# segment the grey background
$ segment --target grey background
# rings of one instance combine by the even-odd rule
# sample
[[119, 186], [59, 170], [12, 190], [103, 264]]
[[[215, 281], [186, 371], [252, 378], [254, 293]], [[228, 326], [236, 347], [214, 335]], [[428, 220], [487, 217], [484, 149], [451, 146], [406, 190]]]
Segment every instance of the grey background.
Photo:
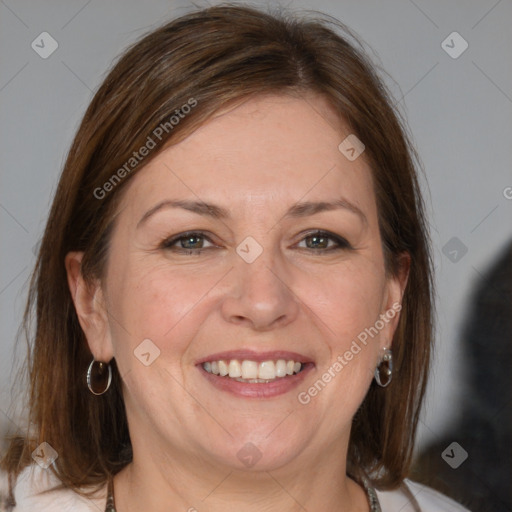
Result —
[[[512, 49], [512, 4], [510, 0], [444, 1], [437, 0], [347, 1], [319, 0], [281, 3], [293, 9], [315, 9], [333, 15], [348, 25], [369, 45], [372, 58], [394, 78], [385, 78], [406, 116], [429, 181], [423, 183], [432, 229], [438, 294], [437, 351], [425, 409], [421, 419], [418, 447], [436, 438], [454, 422], [467, 377], [460, 333], [469, 294], [511, 237], [512, 188]], [[35, 259], [34, 249], [42, 233], [53, 192], [74, 132], [94, 91], [101, 82], [112, 60], [129, 44], [151, 29], [194, 8], [190, 2], [98, 0], [37, 1], [0, 0], [0, 226], [2, 242], [0, 248], [0, 431], [21, 423], [18, 399], [11, 404], [12, 371], [23, 357], [25, 348], [23, 339], [15, 352], [15, 340], [24, 305], [29, 275]], [[440, 44], [455, 30], [470, 44], [467, 50], [455, 60], [446, 53]], [[43, 60], [30, 45], [45, 30], [58, 42], [58, 50]], [[450, 254], [454, 247], [445, 244], [455, 236], [468, 250]], [[197, 7], [207, 6], [207, 2], [196, 2]], [[262, 7], [268, 3], [251, 2]]]

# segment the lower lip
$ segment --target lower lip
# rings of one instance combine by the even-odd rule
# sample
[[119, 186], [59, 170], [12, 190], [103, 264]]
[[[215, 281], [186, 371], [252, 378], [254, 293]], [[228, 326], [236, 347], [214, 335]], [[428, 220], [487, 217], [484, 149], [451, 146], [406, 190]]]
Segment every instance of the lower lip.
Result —
[[304, 381], [307, 375], [314, 367], [314, 363], [305, 363], [301, 372], [290, 376], [280, 377], [268, 383], [248, 383], [240, 382], [228, 377], [223, 377], [207, 372], [200, 364], [198, 367], [201, 372], [208, 381], [220, 390], [228, 392], [238, 396], [250, 398], [269, 398], [281, 395], [291, 391]]

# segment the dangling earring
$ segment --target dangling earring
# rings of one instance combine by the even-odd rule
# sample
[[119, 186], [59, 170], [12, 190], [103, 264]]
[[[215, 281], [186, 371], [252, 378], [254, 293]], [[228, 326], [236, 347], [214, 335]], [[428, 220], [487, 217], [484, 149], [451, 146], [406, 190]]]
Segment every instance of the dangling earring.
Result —
[[392, 379], [392, 373], [393, 367], [392, 354], [391, 350], [386, 348], [380, 363], [376, 368], [374, 374], [375, 380], [379, 386], [384, 387], [388, 386]]
[[104, 394], [110, 387], [112, 376], [111, 364], [97, 361], [93, 358], [87, 370], [87, 386], [91, 393], [98, 396]]

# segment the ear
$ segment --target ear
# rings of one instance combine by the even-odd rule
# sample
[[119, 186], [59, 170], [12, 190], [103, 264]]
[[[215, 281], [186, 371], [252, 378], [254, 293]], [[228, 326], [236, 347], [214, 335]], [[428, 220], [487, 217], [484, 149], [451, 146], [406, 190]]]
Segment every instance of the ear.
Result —
[[65, 265], [67, 276], [68, 284], [80, 324], [85, 335], [90, 349], [95, 359], [102, 362], [109, 362], [113, 356], [113, 351], [110, 334], [107, 309], [104, 294], [99, 280], [87, 281], [83, 277], [81, 269], [81, 264], [83, 256], [83, 252], [69, 252], [65, 258]]
[[398, 269], [396, 275], [390, 275], [387, 280], [382, 312], [381, 316], [385, 323], [385, 327], [381, 333], [380, 340], [380, 344], [381, 348], [391, 348], [392, 340], [398, 324], [402, 307], [402, 300], [407, 284], [409, 275], [411, 258], [407, 252], [403, 252], [398, 258]]

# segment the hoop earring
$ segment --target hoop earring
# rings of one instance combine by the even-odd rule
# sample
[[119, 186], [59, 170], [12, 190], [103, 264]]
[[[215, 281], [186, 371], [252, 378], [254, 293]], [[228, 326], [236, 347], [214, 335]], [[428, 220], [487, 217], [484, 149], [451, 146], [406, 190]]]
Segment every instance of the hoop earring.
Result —
[[376, 368], [374, 373], [374, 377], [377, 384], [382, 387], [387, 387], [392, 379], [393, 364], [392, 353], [390, 349], [384, 349], [384, 354], [379, 364]]
[[87, 370], [87, 386], [91, 393], [97, 396], [102, 395], [109, 389], [112, 378], [111, 364], [97, 361], [93, 358]]

